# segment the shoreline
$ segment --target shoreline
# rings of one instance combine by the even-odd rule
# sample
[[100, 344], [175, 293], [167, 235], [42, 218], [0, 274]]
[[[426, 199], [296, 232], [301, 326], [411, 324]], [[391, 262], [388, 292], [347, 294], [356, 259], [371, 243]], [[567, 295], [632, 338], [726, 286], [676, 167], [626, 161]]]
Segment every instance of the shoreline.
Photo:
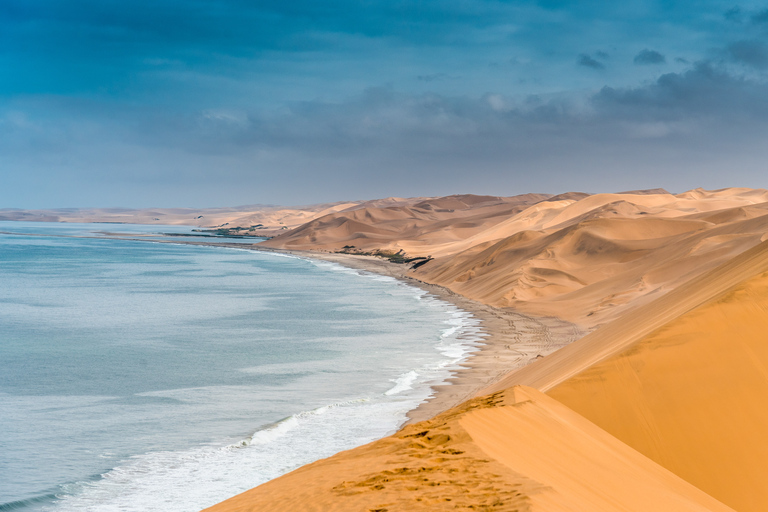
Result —
[[479, 391], [500, 380], [507, 374], [555, 351], [584, 336], [587, 332], [568, 322], [552, 317], [538, 318], [527, 316], [509, 309], [496, 308], [465, 297], [442, 286], [425, 282], [407, 275], [409, 267], [372, 256], [292, 250], [282, 250], [255, 246], [235, 247], [242, 244], [219, 244], [191, 242], [196, 245], [214, 245], [252, 250], [260, 252], [270, 252], [336, 263], [345, 267], [391, 277], [426, 291], [432, 295], [469, 313], [481, 321], [480, 329], [486, 336], [458, 367], [444, 383], [431, 386], [432, 396], [407, 413], [408, 420], [402, 426], [429, 419], [475, 396]]
[[352, 269], [365, 271], [397, 279], [422, 290], [471, 314], [481, 321], [480, 329], [486, 336], [458, 367], [444, 383], [430, 386], [433, 393], [429, 398], [407, 413], [407, 420], [402, 427], [431, 418], [477, 396], [478, 392], [500, 380], [508, 374], [577, 340], [589, 333], [572, 323], [553, 317], [531, 317], [513, 310], [494, 307], [468, 298], [445, 287], [420, 280], [408, 275], [409, 266], [372, 256], [315, 251], [278, 249], [243, 243], [173, 240], [152, 240], [128, 237], [93, 237], [147, 242], [232, 248], [267, 253], [274, 253], [335, 263]]
[[[445, 287], [420, 280], [408, 275], [409, 266], [373, 256], [314, 251], [277, 249], [244, 243], [182, 240], [155, 240], [130, 236], [105, 236], [57, 235], [76, 238], [107, 239], [156, 243], [220, 247], [268, 253], [284, 254], [304, 258], [335, 263], [350, 268], [394, 278], [424, 291], [469, 313], [481, 321], [480, 329], [486, 336], [453, 371], [453, 375], [440, 384], [430, 386], [433, 393], [429, 398], [407, 413], [407, 420], [402, 426], [429, 419], [475, 396], [481, 391], [510, 373], [575, 341], [589, 333], [568, 322], [554, 317], [531, 317], [510, 309], [498, 308], [467, 298]], [[37, 236], [31, 233], [8, 233], [25, 236]]]

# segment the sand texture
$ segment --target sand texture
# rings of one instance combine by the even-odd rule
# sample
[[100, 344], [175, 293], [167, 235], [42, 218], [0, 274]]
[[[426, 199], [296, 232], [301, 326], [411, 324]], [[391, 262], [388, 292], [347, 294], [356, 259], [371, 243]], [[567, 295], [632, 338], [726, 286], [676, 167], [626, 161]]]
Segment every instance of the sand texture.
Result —
[[694, 485], [740, 512], [763, 512], [768, 506], [768, 360], [768, 260], [763, 249], [758, 274], [660, 327], [617, 354], [588, 368], [551, 389], [549, 394], [626, 443]]
[[609, 435], [563, 405], [533, 389], [518, 387], [467, 402], [430, 420], [410, 425], [395, 435], [306, 466], [206, 510], [211, 512], [280, 511], [366, 511], [371, 512], [463, 510], [524, 511], [728, 511], [732, 510]]

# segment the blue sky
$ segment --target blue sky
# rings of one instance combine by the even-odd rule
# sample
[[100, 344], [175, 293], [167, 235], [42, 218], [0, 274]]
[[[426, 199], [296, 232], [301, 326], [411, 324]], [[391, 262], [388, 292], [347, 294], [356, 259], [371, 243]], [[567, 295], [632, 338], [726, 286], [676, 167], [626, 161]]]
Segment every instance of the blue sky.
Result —
[[695, 187], [766, 186], [768, 154], [768, 2], [641, 2], [444, 0], [440, 1], [226, 1], [3, 0], [0, 4], [0, 207], [155, 206], [209, 206], [263, 203], [296, 204], [390, 196], [434, 195], [469, 192], [510, 195], [523, 192], [611, 191], [662, 186], [676, 192]]

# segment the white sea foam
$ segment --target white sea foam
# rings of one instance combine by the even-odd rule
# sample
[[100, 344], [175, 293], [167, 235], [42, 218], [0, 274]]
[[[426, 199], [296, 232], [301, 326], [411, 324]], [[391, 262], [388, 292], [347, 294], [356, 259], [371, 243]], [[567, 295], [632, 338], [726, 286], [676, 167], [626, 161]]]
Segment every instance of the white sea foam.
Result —
[[256, 433], [249, 438], [222, 447], [202, 446], [175, 452], [156, 452], [130, 458], [95, 482], [82, 482], [67, 489], [53, 509], [60, 511], [96, 512], [143, 511], [193, 512], [267, 481], [309, 462], [370, 441], [393, 432], [402, 421], [412, 404], [411, 400], [371, 403], [367, 398], [328, 406], [295, 415]]
[[419, 377], [419, 372], [412, 370], [394, 380], [395, 386], [384, 393], [388, 396], [395, 395], [407, 390], [413, 389], [413, 385]]

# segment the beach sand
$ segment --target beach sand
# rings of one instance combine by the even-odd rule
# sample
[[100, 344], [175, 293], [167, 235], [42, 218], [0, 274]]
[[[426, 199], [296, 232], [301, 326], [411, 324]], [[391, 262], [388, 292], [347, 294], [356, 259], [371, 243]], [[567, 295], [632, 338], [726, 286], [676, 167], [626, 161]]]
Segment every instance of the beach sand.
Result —
[[392, 277], [422, 289], [441, 300], [451, 303], [481, 320], [481, 329], [487, 336], [475, 352], [461, 366], [446, 384], [433, 386], [434, 396], [407, 415], [411, 421], [421, 421], [432, 417], [476, 395], [478, 391], [492, 384], [514, 369], [520, 368], [557, 350], [582, 337], [586, 331], [571, 323], [552, 317], [537, 318], [521, 314], [509, 309], [495, 308], [467, 298], [441, 286], [423, 282], [410, 276], [406, 265], [392, 263], [385, 259], [378, 257], [308, 251], [279, 251], [293, 255], [337, 263], [346, 267]]

